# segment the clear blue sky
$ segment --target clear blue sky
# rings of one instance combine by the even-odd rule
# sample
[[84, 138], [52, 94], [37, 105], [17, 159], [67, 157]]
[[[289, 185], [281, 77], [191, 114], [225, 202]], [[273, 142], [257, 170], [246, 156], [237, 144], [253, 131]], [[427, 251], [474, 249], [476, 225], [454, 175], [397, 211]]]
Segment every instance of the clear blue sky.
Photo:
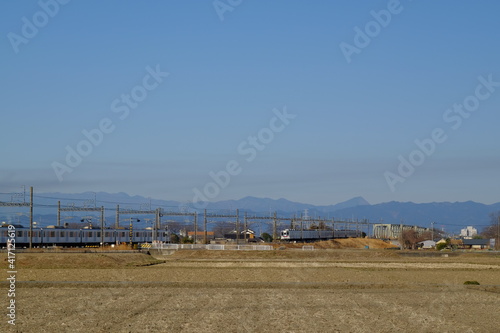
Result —
[[[213, 201], [251, 196], [281, 198], [315, 204], [332, 204], [360, 195], [372, 203], [391, 201], [458, 201], [499, 202], [500, 181], [500, 85], [481, 86], [478, 77], [500, 83], [499, 1], [355, 1], [245, 1], [228, 9], [226, 0], [219, 1], [218, 12], [212, 1], [72, 1], [54, 6], [55, 1], [43, 0], [48, 15], [37, 1], [1, 1], [0, 22], [2, 65], [0, 69], [1, 112], [0, 129], [0, 192], [19, 191], [22, 185], [34, 185], [37, 192], [72, 192], [95, 191], [117, 192], [190, 202], [196, 189]], [[415, 140], [428, 140], [439, 127], [447, 140], [436, 144], [429, 154], [413, 153], [415, 167], [411, 174], [399, 173], [400, 156], [408, 160], [417, 147]], [[109, 133], [93, 137], [98, 144], [72, 168], [66, 161], [67, 149], [88, 148], [83, 131], [98, 128], [101, 121]], [[227, 186], [227, 176], [216, 185], [209, 173], [226, 169], [228, 161], [235, 161]], [[466, 117], [446, 110], [465, 101], [472, 103]], [[120, 98], [133, 92], [139, 101], [132, 107]], [[282, 121], [274, 118], [285, 109], [296, 117]], [[341, 45], [357, 46], [357, 52], [346, 57]], [[170, 73], [156, 79], [147, 76], [153, 70]], [[388, 186], [387, 172], [400, 178]], [[356, 27], [372, 36], [357, 37]], [[249, 136], [256, 136], [260, 140], [253, 147]], [[379, 13], [379, 24], [371, 12]], [[478, 88], [481, 99], [474, 97]]]

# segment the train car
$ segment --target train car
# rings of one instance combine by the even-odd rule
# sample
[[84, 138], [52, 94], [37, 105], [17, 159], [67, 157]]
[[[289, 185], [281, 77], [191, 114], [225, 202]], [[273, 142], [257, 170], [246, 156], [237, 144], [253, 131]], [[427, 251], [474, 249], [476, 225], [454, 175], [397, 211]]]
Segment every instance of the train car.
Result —
[[362, 232], [355, 230], [321, 230], [317, 229], [311, 230], [302, 230], [286, 229], [281, 232], [281, 240], [292, 241], [306, 241], [304, 242], [313, 241], [324, 240], [336, 238], [347, 238], [351, 237], [353, 238], [362, 236]]
[[104, 243], [107, 244], [112, 244], [116, 243], [116, 239], [115, 232], [117, 231], [109, 229], [105, 229], [104, 234]]
[[101, 230], [99, 229], [83, 229], [79, 232], [81, 232], [81, 243], [85, 245], [88, 245], [99, 244], [101, 240]]
[[[13, 238], [16, 248], [25, 244], [29, 244], [30, 239], [29, 234], [29, 228], [25, 228], [21, 225], [17, 225], [13, 224], [11, 225], [7, 224], [3, 224], [0, 228], [0, 247], [6, 247], [7, 241], [12, 240]], [[43, 238], [43, 232], [38, 229], [34, 229], [32, 238], [33, 242], [40, 243]]]
[[361, 231], [357, 230], [335, 230], [335, 237], [333, 238], [354, 238], [363, 237], [363, 233]]
[[[106, 229], [102, 230], [99, 228], [76, 229], [54, 226], [48, 226], [43, 228], [33, 228], [33, 235], [31, 242], [33, 247], [60, 246], [75, 246], [79, 247], [100, 245], [102, 240], [106, 244], [131, 243], [135, 244], [144, 243], [150, 243], [154, 240], [164, 242], [168, 240], [168, 234], [163, 230], [158, 230], [154, 231], [150, 228], [142, 229]], [[9, 240], [14, 239], [14, 243], [17, 248], [28, 247], [30, 243], [30, 234], [29, 228], [19, 225], [13, 225], [5, 224], [0, 227], [0, 248], [5, 248]]]
[[312, 230], [302, 230], [286, 229], [281, 232], [281, 240], [294, 240], [309, 241], [329, 239], [333, 238], [333, 230], [318, 230], [320, 229]]
[[130, 231], [125, 229], [117, 229], [116, 231], [115, 229], [114, 235], [115, 239], [113, 243], [123, 243], [130, 242]]

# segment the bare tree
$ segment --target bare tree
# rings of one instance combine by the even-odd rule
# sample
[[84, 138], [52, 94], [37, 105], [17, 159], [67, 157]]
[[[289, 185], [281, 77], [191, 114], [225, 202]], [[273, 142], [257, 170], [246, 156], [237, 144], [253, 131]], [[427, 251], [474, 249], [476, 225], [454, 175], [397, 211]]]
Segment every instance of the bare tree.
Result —
[[193, 223], [174, 221], [169, 221], [162, 223], [170, 232], [174, 234], [178, 234], [182, 231], [193, 231], [194, 227]]
[[499, 249], [500, 247], [500, 212], [496, 212], [498, 213], [494, 213], [490, 214], [490, 216], [491, 222], [489, 226], [485, 227], [481, 233], [482, 236], [487, 239], [495, 239], [496, 241], [496, 248]]
[[216, 223], [214, 229], [213, 227], [214, 234], [216, 238], [223, 238], [225, 234], [229, 233], [231, 231], [235, 230], [235, 224], [230, 222], [222, 221], [220, 221]]
[[416, 249], [418, 243], [423, 241], [426, 240], [431, 239], [432, 236], [430, 231], [422, 232], [424, 233], [418, 233], [415, 229], [411, 228], [413, 229], [406, 229], [401, 232], [400, 238], [400, 242], [403, 249]]

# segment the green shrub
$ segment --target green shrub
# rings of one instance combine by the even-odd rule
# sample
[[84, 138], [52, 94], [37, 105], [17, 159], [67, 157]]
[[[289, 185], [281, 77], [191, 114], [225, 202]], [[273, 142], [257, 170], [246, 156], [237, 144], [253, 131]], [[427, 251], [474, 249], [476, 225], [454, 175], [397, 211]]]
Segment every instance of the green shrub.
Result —
[[188, 237], [184, 237], [181, 239], [181, 243], [184, 244], [192, 244], [194, 243], [193, 239], [191, 239]]
[[438, 243], [440, 244], [436, 244], [436, 250], [440, 251], [446, 248], [447, 246], [447, 244], [445, 243]]
[[273, 237], [268, 233], [263, 233], [262, 232], [261, 237], [264, 241], [269, 243], [273, 241]]
[[465, 280], [464, 285], [479, 285], [481, 284], [477, 281], [473, 280], [474, 281], [466, 281]]
[[176, 234], [171, 234], [170, 237], [170, 242], [173, 243], [177, 244], [180, 243], [180, 237]]

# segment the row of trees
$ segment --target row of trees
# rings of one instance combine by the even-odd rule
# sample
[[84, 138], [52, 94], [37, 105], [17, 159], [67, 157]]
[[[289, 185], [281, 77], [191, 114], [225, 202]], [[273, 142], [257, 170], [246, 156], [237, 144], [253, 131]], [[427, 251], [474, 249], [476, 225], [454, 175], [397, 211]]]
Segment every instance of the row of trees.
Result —
[[[401, 232], [400, 239], [401, 249], [417, 249], [417, 244], [426, 240], [430, 240], [433, 236], [431, 231], [427, 231], [422, 233], [418, 233], [415, 229], [406, 229]], [[434, 236], [439, 236], [436, 229]]]
[[[491, 221], [489, 226], [485, 227], [481, 233], [481, 236], [483, 236], [483, 238], [490, 239], [496, 239], [498, 243], [500, 231], [500, 212], [496, 212], [498, 213], [494, 213], [490, 214], [490, 219]], [[497, 244], [497, 249], [498, 247], [499, 244]]]
[[[400, 236], [400, 243], [403, 249], [417, 249], [417, 244], [426, 240], [431, 240], [434, 235], [434, 239], [441, 238], [444, 234], [439, 230], [435, 229], [433, 234], [431, 230], [423, 233], [419, 233], [413, 229], [407, 229], [403, 230]], [[484, 228], [480, 235], [476, 238], [492, 239], [496, 239], [496, 248], [500, 250], [500, 243], [499, 239], [500, 235], [500, 212], [490, 214], [490, 225]]]

